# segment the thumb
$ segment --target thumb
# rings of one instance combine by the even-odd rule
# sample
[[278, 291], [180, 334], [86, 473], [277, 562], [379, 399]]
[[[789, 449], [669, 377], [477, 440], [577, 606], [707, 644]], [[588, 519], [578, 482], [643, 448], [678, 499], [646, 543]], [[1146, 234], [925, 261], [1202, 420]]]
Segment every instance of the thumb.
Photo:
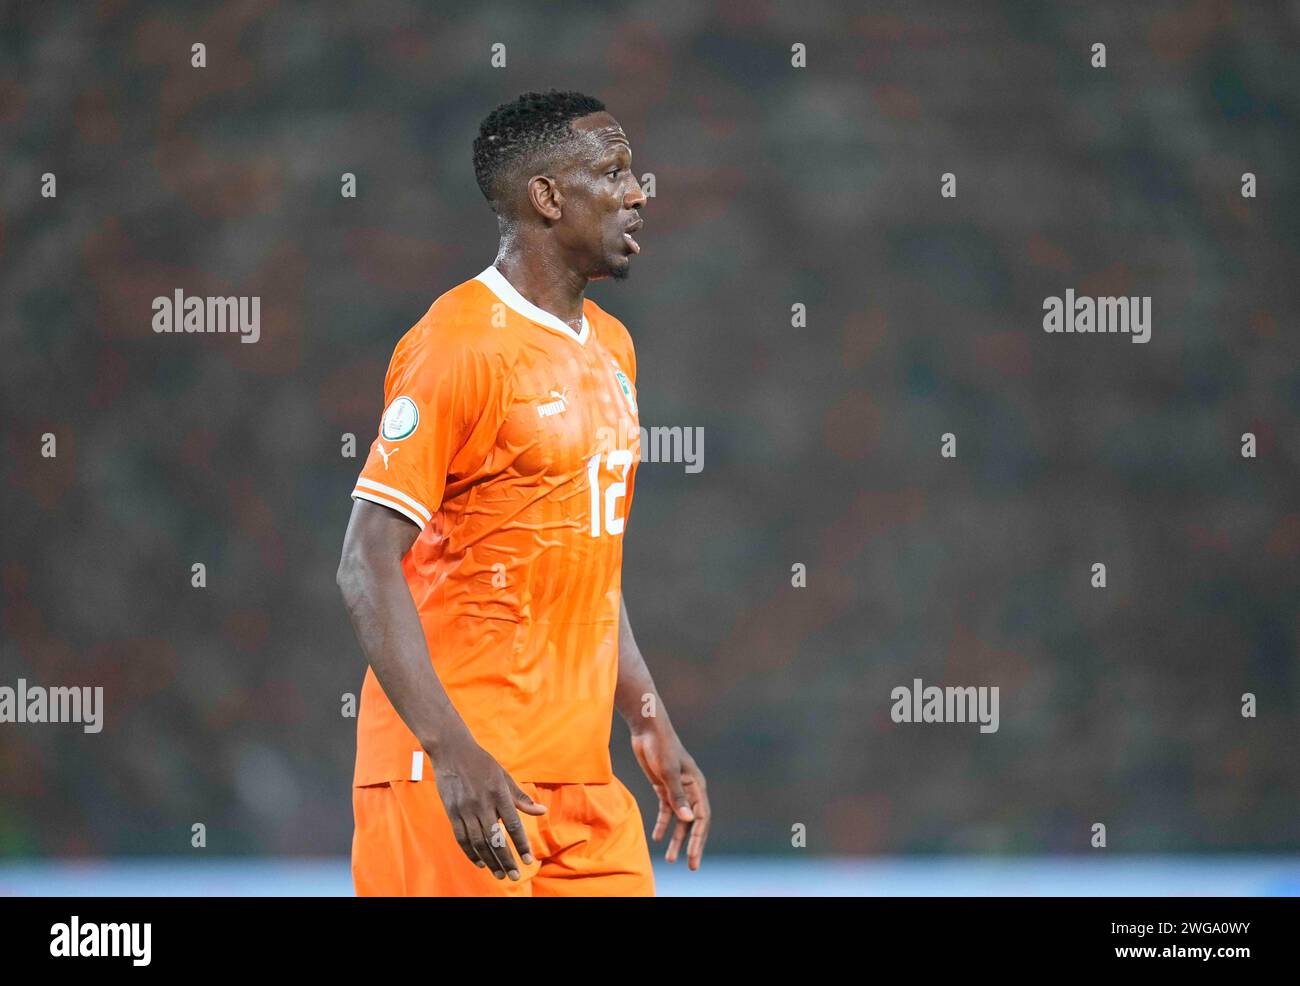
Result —
[[508, 777], [513, 803], [518, 809], [532, 815], [538, 815], [545, 814], [547, 810], [546, 806], [535, 801], [516, 784], [513, 779]]
[[688, 799], [681, 784], [679, 772], [674, 771], [669, 781], [669, 792], [674, 806], [677, 818], [684, 822], [692, 822], [695, 818]]

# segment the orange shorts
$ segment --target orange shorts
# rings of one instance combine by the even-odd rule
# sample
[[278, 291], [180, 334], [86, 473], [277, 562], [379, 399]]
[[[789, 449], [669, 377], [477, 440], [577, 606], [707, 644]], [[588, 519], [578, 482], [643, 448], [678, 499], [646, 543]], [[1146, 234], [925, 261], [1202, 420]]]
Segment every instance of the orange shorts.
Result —
[[[457, 843], [434, 780], [401, 781], [353, 787], [355, 829], [352, 850], [352, 872], [357, 896], [654, 896], [654, 882], [648, 847], [638, 805], [628, 789], [616, 778], [610, 784], [518, 784], [532, 799], [548, 807], [546, 815], [534, 816], [519, 812], [535, 859], [531, 865], [519, 864], [520, 880], [496, 879], [489, 869], [472, 864]], [[520, 855], [508, 840], [512, 856], [518, 862]]]

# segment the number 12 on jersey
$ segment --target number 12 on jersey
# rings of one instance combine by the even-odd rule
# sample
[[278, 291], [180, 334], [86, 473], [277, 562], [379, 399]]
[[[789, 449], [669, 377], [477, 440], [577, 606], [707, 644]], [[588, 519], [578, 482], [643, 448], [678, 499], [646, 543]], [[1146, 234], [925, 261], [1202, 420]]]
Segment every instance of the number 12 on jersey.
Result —
[[[627, 474], [633, 460], [632, 450], [627, 449], [615, 449], [606, 454], [608, 468], [621, 470], [618, 482], [611, 483], [604, 491], [604, 532], [613, 535], [621, 534], [624, 529], [624, 519], [619, 510], [619, 500], [625, 495]], [[591, 496], [591, 536], [598, 537], [602, 534], [601, 515], [601, 501], [599, 481], [602, 453], [597, 453], [590, 458], [587, 465], [587, 473]]]

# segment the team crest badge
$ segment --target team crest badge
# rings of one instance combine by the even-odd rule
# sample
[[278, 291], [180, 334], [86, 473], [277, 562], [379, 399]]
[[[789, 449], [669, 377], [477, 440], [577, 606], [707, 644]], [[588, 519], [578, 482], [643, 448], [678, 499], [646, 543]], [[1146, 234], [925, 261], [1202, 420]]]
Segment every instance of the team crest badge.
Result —
[[390, 441], [399, 441], [408, 437], [417, 429], [419, 421], [418, 407], [410, 397], [400, 396], [391, 403], [384, 413], [381, 424], [381, 438]]
[[634, 396], [629, 378], [619, 367], [616, 360], [611, 359], [611, 363], [614, 369], [614, 375], [633, 415], [638, 413], [637, 404]]

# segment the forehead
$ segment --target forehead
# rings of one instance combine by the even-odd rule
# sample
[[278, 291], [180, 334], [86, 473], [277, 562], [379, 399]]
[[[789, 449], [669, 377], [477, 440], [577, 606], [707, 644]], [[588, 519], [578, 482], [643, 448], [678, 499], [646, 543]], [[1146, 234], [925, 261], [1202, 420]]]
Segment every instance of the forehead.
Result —
[[630, 151], [630, 143], [620, 124], [605, 110], [572, 120], [572, 129], [583, 138], [581, 142], [586, 153], [600, 155], [622, 148]]

